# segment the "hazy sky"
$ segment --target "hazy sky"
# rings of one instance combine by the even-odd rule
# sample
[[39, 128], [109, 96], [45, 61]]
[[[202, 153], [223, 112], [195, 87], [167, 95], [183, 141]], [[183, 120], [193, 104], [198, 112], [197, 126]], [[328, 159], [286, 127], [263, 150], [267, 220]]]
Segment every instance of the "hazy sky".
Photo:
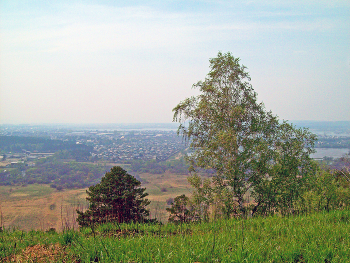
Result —
[[172, 109], [182, 100], [196, 93], [191, 87], [196, 82], [204, 79], [209, 70], [209, 58], [217, 56], [218, 51], [230, 51], [235, 57], [239, 57], [250, 73], [253, 87], [267, 108], [282, 119], [291, 120], [350, 120], [350, 1], [322, 0], [282, 1], [275, 0], [251, 1], [170, 1], [165, 0], [145, 1], [46, 1], [27, 1], [1, 0], [0, 8], [0, 123], [143, 123], [172, 121]]

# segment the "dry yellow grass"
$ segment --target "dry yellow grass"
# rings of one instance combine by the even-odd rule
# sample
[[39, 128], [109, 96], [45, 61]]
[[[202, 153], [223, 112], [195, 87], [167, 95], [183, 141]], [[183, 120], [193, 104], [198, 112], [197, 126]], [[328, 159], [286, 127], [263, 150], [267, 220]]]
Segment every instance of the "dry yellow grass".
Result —
[[[6, 228], [11, 228], [13, 227], [25, 230], [37, 229], [44, 230], [51, 228], [61, 231], [63, 227], [78, 227], [75, 220], [76, 216], [75, 210], [80, 206], [86, 206], [86, 189], [68, 189], [61, 191], [51, 188], [47, 185], [38, 185], [34, 184], [26, 186], [0, 186], [0, 210], [2, 218], [0, 214], [0, 223]], [[187, 182], [187, 176], [183, 175], [177, 175], [169, 173], [159, 175], [149, 174], [141, 174], [140, 177], [145, 181], [142, 186], [147, 188], [148, 198], [151, 202], [149, 208], [151, 212], [151, 217], [163, 221], [167, 221], [166, 204], [166, 200], [182, 194], [189, 194], [190, 188]]]
[[29, 185], [25, 187], [17, 186], [0, 186], [0, 194], [2, 218], [2, 223], [5, 228], [13, 227], [25, 230], [38, 229], [46, 230], [50, 228], [61, 229], [66, 224], [74, 225], [75, 210], [78, 204], [85, 203], [85, 189], [78, 189], [59, 191], [51, 188], [47, 185]]
[[142, 186], [146, 188], [146, 192], [150, 194], [147, 198], [152, 202], [149, 207], [150, 211], [150, 216], [159, 220], [163, 222], [167, 222], [168, 215], [165, 209], [171, 206], [167, 206], [166, 200], [170, 198], [174, 198], [179, 195], [184, 194], [188, 195], [190, 192], [190, 187], [187, 181], [187, 176], [168, 173], [163, 174], [140, 174], [141, 179], [145, 181]]

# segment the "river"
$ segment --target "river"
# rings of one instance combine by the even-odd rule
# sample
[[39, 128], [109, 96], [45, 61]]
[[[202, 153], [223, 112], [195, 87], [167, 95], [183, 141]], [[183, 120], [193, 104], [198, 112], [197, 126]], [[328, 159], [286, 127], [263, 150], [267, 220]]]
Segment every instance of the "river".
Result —
[[350, 152], [350, 149], [344, 148], [315, 148], [316, 152], [317, 153], [311, 154], [312, 159], [313, 158], [322, 158], [326, 156], [328, 157], [339, 158]]

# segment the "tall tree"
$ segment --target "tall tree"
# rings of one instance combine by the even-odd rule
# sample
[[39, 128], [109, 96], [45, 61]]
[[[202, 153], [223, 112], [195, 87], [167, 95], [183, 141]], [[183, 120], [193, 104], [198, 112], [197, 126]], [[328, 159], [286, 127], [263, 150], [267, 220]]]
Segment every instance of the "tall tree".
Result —
[[111, 168], [110, 172], [107, 172], [99, 184], [89, 187], [87, 200], [89, 201], [89, 209], [85, 211], [77, 211], [78, 215], [77, 222], [82, 226], [88, 226], [95, 223], [114, 222], [122, 223], [135, 222], [140, 222], [146, 219], [150, 212], [145, 208], [150, 202], [145, 197], [149, 194], [145, 193], [144, 194], [145, 188], [140, 188], [141, 182], [118, 166]]
[[279, 212], [283, 215], [294, 213], [294, 206], [296, 202], [308, 188], [316, 173], [317, 167], [316, 163], [310, 158], [310, 154], [314, 152], [314, 143], [317, 137], [306, 129], [298, 129], [284, 121], [279, 127], [275, 135], [275, 139], [274, 144], [269, 147], [274, 150], [273, 158], [267, 176], [260, 178], [256, 183], [252, 195], [255, 201], [255, 204], [252, 210], [253, 214], [257, 212], [264, 215], [271, 214], [275, 212]]
[[[210, 71], [204, 81], [198, 82], [192, 86], [199, 89], [200, 95], [188, 98], [181, 102], [173, 109], [174, 115], [174, 120], [180, 123], [178, 131], [189, 142], [193, 152], [188, 158], [191, 164], [191, 169], [195, 172], [197, 168], [213, 169], [217, 172], [213, 180], [216, 192], [223, 190], [230, 196], [234, 198], [240, 213], [245, 213], [246, 208], [244, 204], [248, 191], [252, 191], [268, 177], [273, 165], [276, 164], [276, 156], [279, 138], [278, 133], [282, 130], [277, 117], [265, 109], [263, 103], [257, 103], [257, 94], [249, 83], [250, 77], [246, 71], [246, 67], [239, 64], [239, 58], [234, 58], [230, 52], [224, 54], [219, 52], [217, 57], [210, 59]], [[237, 213], [232, 207], [232, 203], [228, 199], [224, 208], [226, 216], [230, 213]]]

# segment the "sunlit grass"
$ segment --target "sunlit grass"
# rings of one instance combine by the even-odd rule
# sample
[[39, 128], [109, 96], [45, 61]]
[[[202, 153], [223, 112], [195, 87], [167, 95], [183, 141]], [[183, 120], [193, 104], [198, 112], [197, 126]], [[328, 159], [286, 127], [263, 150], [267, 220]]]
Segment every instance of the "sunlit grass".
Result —
[[89, 228], [78, 231], [66, 231], [62, 233], [50, 233], [39, 231], [24, 232], [9, 230], [0, 233], [0, 260], [15, 254], [19, 254], [28, 246], [32, 246], [39, 243], [46, 245], [59, 243], [70, 256], [83, 262], [90, 262], [94, 260], [105, 262], [349, 262], [350, 256], [350, 211], [334, 211], [327, 213], [321, 213], [305, 216], [256, 218], [244, 220], [237, 219], [223, 220], [208, 223], [175, 225], [171, 224], [159, 225], [133, 224], [107, 224], [100, 226], [93, 231]]

